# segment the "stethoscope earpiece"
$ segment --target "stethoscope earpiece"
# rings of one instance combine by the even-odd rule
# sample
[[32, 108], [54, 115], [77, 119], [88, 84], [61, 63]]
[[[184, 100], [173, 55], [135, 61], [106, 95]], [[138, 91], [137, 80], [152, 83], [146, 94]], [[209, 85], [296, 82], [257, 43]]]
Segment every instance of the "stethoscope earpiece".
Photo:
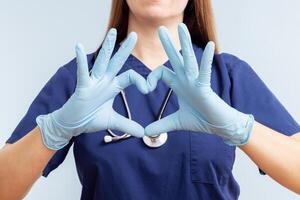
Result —
[[105, 135], [104, 137], [104, 141], [105, 143], [109, 143], [113, 141], [113, 140], [112, 136], [108, 135]]

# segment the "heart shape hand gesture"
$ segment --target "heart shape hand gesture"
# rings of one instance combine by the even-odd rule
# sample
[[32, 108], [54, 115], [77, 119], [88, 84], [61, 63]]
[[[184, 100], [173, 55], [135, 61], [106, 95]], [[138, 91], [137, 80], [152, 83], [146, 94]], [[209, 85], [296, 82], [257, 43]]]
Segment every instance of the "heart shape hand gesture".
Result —
[[[162, 66], [157, 68], [150, 73], [146, 81], [143, 77], [131, 69], [117, 76], [116, 76], [119, 71], [127, 59], [134, 47], [137, 37], [135, 33], [131, 33], [116, 53], [110, 60], [116, 40], [116, 30], [111, 28], [106, 37], [92, 69], [91, 74], [89, 75], [86, 55], [81, 45], [76, 45], [77, 71], [77, 85], [74, 93], [66, 103], [59, 109], [46, 115], [39, 115], [36, 120], [41, 132], [44, 144], [49, 148], [55, 150], [63, 148], [73, 136], [76, 136], [84, 132], [88, 133], [102, 130], [111, 129], [117, 130], [129, 133], [134, 136], [141, 137], [145, 134], [150, 136], [159, 134], [163, 132], [175, 130], [182, 130], [201, 131], [221, 136], [228, 145], [239, 145], [247, 142], [251, 132], [254, 119], [252, 115], [242, 113], [231, 107], [227, 104], [216, 94], [212, 90], [210, 85], [211, 69], [214, 52], [214, 46], [213, 42], [209, 42], [204, 50], [201, 62], [200, 69], [198, 69], [198, 64], [192, 46], [190, 35], [185, 25], [182, 22], [178, 27], [179, 34], [182, 51], [183, 56], [177, 51], [172, 43], [165, 27], [160, 27], [159, 32], [161, 41], [173, 67], [174, 71]], [[112, 109], [114, 97], [120, 92], [131, 84], [135, 84], [140, 91], [145, 94], [154, 90], [157, 83], [161, 79], [177, 94], [180, 107], [178, 111], [168, 116], [149, 125], [144, 129], [141, 125], [120, 115]]]

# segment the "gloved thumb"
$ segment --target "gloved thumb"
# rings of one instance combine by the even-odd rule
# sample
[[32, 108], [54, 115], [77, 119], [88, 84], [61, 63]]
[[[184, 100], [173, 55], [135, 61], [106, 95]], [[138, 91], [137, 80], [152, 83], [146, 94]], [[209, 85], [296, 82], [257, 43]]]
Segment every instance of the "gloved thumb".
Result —
[[144, 128], [139, 124], [138, 123], [123, 116], [114, 111], [111, 117], [110, 124], [109, 122], [108, 128], [110, 129], [124, 132], [136, 137], [143, 137], [144, 135]]
[[182, 128], [180, 125], [178, 111], [174, 113], [165, 117], [150, 124], [145, 128], [145, 135], [150, 136], [157, 135], [166, 132], [177, 130], [181, 130]]

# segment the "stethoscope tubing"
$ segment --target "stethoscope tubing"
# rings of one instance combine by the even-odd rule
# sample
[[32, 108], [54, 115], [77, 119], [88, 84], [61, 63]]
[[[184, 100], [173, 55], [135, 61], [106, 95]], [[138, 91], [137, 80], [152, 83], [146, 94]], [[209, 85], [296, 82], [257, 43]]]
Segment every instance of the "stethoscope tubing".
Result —
[[[143, 140], [146, 145], [150, 147], [159, 147], [165, 143], [167, 139], [167, 133], [162, 133], [157, 135], [151, 136], [144, 136]], [[105, 135], [104, 140], [105, 143], [109, 143], [114, 142], [121, 140], [127, 139], [128, 138], [132, 136], [128, 133], [124, 133], [123, 135], [118, 135], [114, 133], [111, 129], [107, 129], [109, 135]], [[168, 92], [160, 109], [159, 116], [158, 114], [157, 120], [159, 120], [161, 119], [164, 112], [169, 101], [170, 97], [172, 93], [172, 89], [170, 88], [168, 91]], [[128, 119], [132, 119], [131, 113], [129, 108], [125, 92], [123, 89], [121, 92], [122, 99], [125, 106], [126, 111], [128, 116]], [[160, 140], [160, 136], [161, 138], [163, 140]]]

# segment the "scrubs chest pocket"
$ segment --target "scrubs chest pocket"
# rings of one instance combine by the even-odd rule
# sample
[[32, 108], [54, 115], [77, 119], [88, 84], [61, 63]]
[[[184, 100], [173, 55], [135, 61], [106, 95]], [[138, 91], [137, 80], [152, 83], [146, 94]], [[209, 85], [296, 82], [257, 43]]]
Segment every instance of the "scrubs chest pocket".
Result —
[[217, 136], [201, 132], [190, 132], [190, 167], [191, 181], [194, 182], [208, 183], [213, 184], [224, 185], [226, 184], [231, 173], [235, 155], [235, 147], [231, 147], [225, 144], [221, 138]]

